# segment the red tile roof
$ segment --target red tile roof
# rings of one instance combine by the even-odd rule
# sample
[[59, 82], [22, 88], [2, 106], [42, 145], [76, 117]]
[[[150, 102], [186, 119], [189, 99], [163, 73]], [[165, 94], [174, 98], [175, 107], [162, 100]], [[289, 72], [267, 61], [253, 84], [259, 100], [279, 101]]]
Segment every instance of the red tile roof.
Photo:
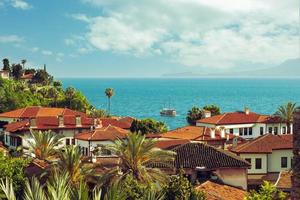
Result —
[[215, 138], [211, 138], [210, 130], [211, 129], [206, 127], [200, 126], [184, 126], [168, 132], [161, 134], [161, 138], [178, 139], [183, 139], [200, 141], [219, 140], [226, 140], [228, 136], [230, 140], [237, 136], [235, 136], [232, 134], [225, 134], [225, 136], [223, 139], [221, 136], [221, 132], [218, 130], [215, 131]]
[[71, 115], [75, 116], [78, 115], [87, 117], [85, 113], [80, 112], [76, 111], [66, 108], [53, 108], [37, 106], [31, 106], [27, 107], [11, 111], [3, 113], [0, 114], [0, 118], [17, 118], [21, 119], [28, 118], [47, 117], [56, 117], [60, 115], [67, 116], [67, 115]]
[[109, 125], [110, 126], [95, 129], [94, 131], [88, 132], [78, 133], [80, 134], [75, 135], [75, 139], [81, 140], [92, 141], [113, 141], [118, 138], [122, 139], [127, 137], [128, 131], [124, 129], [117, 127]]
[[288, 171], [281, 171], [280, 173], [277, 181], [276, 184], [275, 184], [278, 189], [282, 189], [286, 190], [287, 189], [291, 189], [292, 187], [292, 170]]
[[236, 147], [231, 149], [232, 152], [239, 153], [272, 153], [273, 150], [288, 149], [292, 149], [293, 147], [293, 135], [290, 134], [286, 135], [279, 135], [267, 134], [250, 141], [248, 141]]
[[240, 124], [259, 123], [276, 123], [280, 122], [279, 118], [277, 117], [266, 115], [262, 115], [255, 113], [251, 112], [248, 114], [247, 114], [244, 112], [232, 112], [230, 113], [225, 113], [221, 115], [218, 115], [211, 117], [198, 120], [197, 123], [201, 123], [219, 125], [236, 124]]
[[110, 125], [119, 127], [125, 129], [130, 129], [133, 119], [134, 118], [127, 117], [123, 117], [125, 118], [101, 118], [102, 124], [104, 127]]
[[[15, 122], [10, 123], [4, 126], [5, 127], [7, 132], [11, 132], [22, 131], [31, 129], [36, 130], [45, 130], [66, 129], [74, 129], [78, 128], [76, 125], [76, 116], [64, 116], [64, 126], [60, 127], [59, 126], [59, 121], [58, 117], [52, 116], [48, 116], [50, 117], [39, 117], [35, 118], [36, 120], [36, 126], [34, 127], [30, 127], [30, 121], [29, 119], [25, 119], [21, 121]], [[80, 128], [89, 128], [94, 125], [92, 124], [94, 123], [93, 119], [85, 117], [81, 117], [81, 124]]]
[[156, 147], [167, 150], [171, 149], [179, 145], [185, 144], [190, 142], [189, 140], [183, 139], [171, 139], [169, 140], [158, 140], [156, 144]]
[[24, 79], [22, 80], [28, 79], [32, 79], [34, 75], [35, 74], [29, 73], [31, 74], [26, 74], [20, 77], [20, 79]]
[[206, 182], [197, 187], [196, 188], [197, 191], [202, 191], [206, 194], [207, 200], [242, 200], [247, 194], [247, 192], [241, 189], [236, 188], [231, 186], [217, 183], [210, 181], [206, 181]]

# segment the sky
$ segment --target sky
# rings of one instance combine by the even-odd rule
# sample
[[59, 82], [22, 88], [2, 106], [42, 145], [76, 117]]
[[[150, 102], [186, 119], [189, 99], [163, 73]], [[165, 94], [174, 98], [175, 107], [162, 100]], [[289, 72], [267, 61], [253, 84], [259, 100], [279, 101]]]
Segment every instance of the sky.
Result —
[[299, 57], [299, 0], [159, 0], [53, 0], [49, 1], [39, 0], [0, 0], [0, 58], [9, 58], [11, 63], [16, 63], [23, 59], [27, 60], [26, 66], [39, 68], [46, 64], [48, 71], [57, 77], [158, 77], [163, 74], [187, 72], [203, 72], [208, 73], [219, 71], [257, 69], [276, 66], [285, 61]]

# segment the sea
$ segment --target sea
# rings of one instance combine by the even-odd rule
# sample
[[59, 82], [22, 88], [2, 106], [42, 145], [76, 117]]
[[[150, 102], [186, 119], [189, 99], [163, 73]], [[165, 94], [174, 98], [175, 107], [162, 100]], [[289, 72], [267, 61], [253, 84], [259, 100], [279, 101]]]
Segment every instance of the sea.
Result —
[[[113, 88], [115, 93], [111, 100], [111, 114], [119, 116], [129, 116], [137, 118], [153, 118], [165, 122], [170, 129], [174, 129], [186, 125], [186, 115], [188, 110], [195, 106], [202, 107], [206, 105], [213, 104], [218, 105], [223, 112], [242, 111], [247, 106], [251, 111], [263, 114], [274, 114], [279, 106], [290, 101], [300, 104], [300, 79], [261, 79], [239, 78], [148, 78], [144, 79], [140, 78], [61, 78], [60, 80], [65, 88], [71, 86], [81, 91], [96, 108], [103, 109], [107, 109], [108, 101], [104, 93], [106, 88]], [[160, 116], [160, 110], [165, 107], [169, 106], [177, 110], [177, 117], [166, 117]]]

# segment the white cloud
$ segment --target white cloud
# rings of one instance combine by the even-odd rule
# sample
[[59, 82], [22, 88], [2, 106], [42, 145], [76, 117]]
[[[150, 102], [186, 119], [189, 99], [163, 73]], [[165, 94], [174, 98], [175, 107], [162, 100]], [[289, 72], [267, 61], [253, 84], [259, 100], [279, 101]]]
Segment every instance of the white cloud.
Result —
[[21, 37], [16, 35], [0, 35], [0, 43], [19, 43], [24, 41], [25, 40]]
[[82, 0], [83, 2], [100, 7], [104, 14], [100, 16], [88, 17], [83, 14], [74, 14], [73, 18], [87, 23], [88, 30], [85, 34], [86, 40], [94, 47], [102, 51], [111, 51], [117, 53], [131, 54], [136, 56], [151, 55], [163, 55], [175, 62], [190, 66], [232, 67], [239, 63], [265, 63], [278, 64], [286, 59], [299, 56], [298, 47], [299, 26], [298, 17], [298, 0], [239, 0], [228, 0], [224, 1], [216, 0], [147, 0], [141, 1], [129, 0], [125, 1], [111, 0]]
[[12, 0], [11, 3], [11, 5], [15, 8], [23, 10], [27, 10], [32, 8], [32, 6], [30, 4], [23, 0]]
[[46, 56], [53, 55], [53, 52], [48, 50], [42, 50], [42, 52], [40, 52], [44, 55], [48, 55]]

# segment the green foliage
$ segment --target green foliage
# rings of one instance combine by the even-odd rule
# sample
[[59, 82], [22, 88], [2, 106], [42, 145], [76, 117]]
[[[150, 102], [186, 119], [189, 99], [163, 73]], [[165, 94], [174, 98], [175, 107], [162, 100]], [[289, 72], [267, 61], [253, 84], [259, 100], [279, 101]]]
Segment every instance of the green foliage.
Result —
[[138, 132], [143, 134], [152, 133], [163, 133], [168, 131], [168, 129], [165, 123], [163, 122], [157, 121], [153, 119], [143, 119], [141, 120], [134, 120], [132, 124], [130, 129], [132, 133], [133, 132], [138, 133]]
[[26, 83], [21, 81], [13, 80], [5, 80], [0, 78], [0, 112], [4, 112], [28, 106], [40, 106], [59, 107], [68, 108], [84, 112], [91, 110], [91, 105], [83, 94], [73, 88], [68, 90], [67, 88], [65, 92], [62, 87], [57, 84], [57, 82], [55, 86], [49, 85], [42, 86], [39, 84]]
[[21, 64], [13, 64], [12, 67], [12, 72], [11, 72], [14, 79], [19, 80], [23, 74], [23, 69]]
[[186, 119], [189, 124], [192, 125], [196, 125], [196, 121], [202, 118], [203, 116], [203, 110], [201, 108], [197, 107], [193, 107], [192, 109], [188, 111]]
[[274, 114], [277, 116], [281, 119], [281, 121], [287, 124], [288, 133], [290, 133], [294, 130], [290, 130], [290, 124], [293, 123], [293, 118], [296, 111], [296, 103], [290, 102], [288, 102], [288, 103], [279, 107], [277, 112]]
[[39, 69], [40, 70], [37, 70], [33, 77], [31, 81], [31, 83], [35, 83], [43, 85], [48, 85], [53, 82], [53, 77], [49, 75], [47, 71]]
[[218, 105], [210, 104], [212, 105], [207, 105], [203, 107], [203, 109], [211, 112], [211, 116], [220, 115], [221, 114], [221, 110], [220, 107], [216, 106]]
[[146, 186], [145, 185], [140, 183], [130, 175], [127, 175], [125, 179], [122, 182], [121, 187], [124, 192], [126, 195], [126, 200], [140, 200], [142, 199], [144, 195], [146, 190]]
[[12, 158], [4, 156], [1, 152], [0, 155], [0, 178], [2, 178], [6, 177], [12, 181], [12, 183], [14, 190], [17, 193], [15, 194], [20, 194], [22, 191], [25, 183], [26, 177], [25, 179], [24, 168], [29, 165], [29, 160], [22, 158]]
[[26, 74], [35, 74], [36, 72], [36, 70], [32, 68], [28, 69], [25, 69], [24, 72]]
[[195, 191], [194, 187], [184, 175], [184, 173], [181, 169], [178, 176], [171, 176], [170, 179], [168, 186], [165, 188], [166, 196], [166, 200], [205, 200], [206, 198], [204, 193], [202, 192]]
[[276, 186], [266, 181], [265, 181], [258, 192], [256, 191], [251, 191], [251, 192], [246, 198], [245, 196], [245, 200], [285, 200], [286, 198], [286, 194], [279, 190], [277, 190]]
[[107, 118], [111, 116], [104, 110], [98, 109], [97, 109], [93, 109], [89, 112], [89, 116], [93, 118]]

